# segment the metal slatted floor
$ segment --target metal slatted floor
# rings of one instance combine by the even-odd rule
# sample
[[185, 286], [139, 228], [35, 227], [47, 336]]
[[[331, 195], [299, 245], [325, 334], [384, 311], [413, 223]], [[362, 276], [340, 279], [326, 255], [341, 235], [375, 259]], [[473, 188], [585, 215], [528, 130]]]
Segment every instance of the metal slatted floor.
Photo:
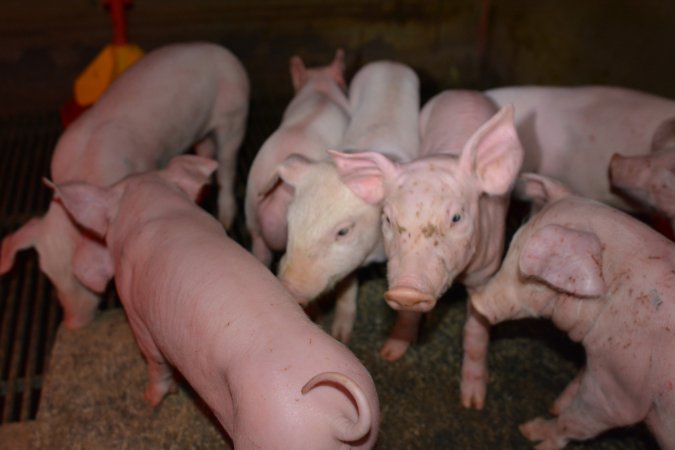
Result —
[[[37, 253], [32, 250], [18, 253], [12, 270], [0, 280], [0, 424], [33, 419], [37, 412], [43, 375], [48, 366], [48, 356], [57, 326], [61, 319], [61, 312], [48, 281], [39, 271]], [[41, 183], [41, 178], [48, 175], [48, 164], [52, 149], [61, 131], [58, 115], [54, 113], [3, 118], [0, 122], [0, 232], [3, 236], [21, 226], [26, 220], [45, 211], [51, 195]]]

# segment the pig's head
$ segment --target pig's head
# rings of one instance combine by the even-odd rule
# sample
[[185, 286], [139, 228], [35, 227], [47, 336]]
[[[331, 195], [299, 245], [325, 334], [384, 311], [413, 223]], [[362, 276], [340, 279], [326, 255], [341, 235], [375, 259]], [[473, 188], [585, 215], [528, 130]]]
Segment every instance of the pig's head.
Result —
[[[513, 124], [513, 109], [507, 106], [477, 130], [464, 145], [459, 157], [449, 154], [438, 154], [402, 164], [396, 164], [377, 153], [337, 154], [333, 156], [341, 170], [342, 178], [355, 194], [372, 205], [383, 204], [382, 229], [388, 264], [389, 289], [385, 294], [386, 301], [395, 309], [429, 311], [457, 276], [463, 273], [474, 256], [481, 241], [492, 238], [484, 235], [487, 226], [481, 224], [481, 215], [488, 213], [481, 210], [483, 196], [507, 196], [522, 164], [523, 152]], [[504, 223], [489, 224], [495, 233], [503, 233]]]
[[675, 217], [675, 147], [654, 152], [648, 155], [630, 156], [623, 156], [615, 153], [610, 160], [609, 174], [612, 186], [637, 201], [652, 207], [669, 217]]
[[279, 278], [301, 303], [306, 303], [328, 290], [378, 252], [381, 244], [380, 223], [380, 210], [378, 206], [364, 202], [341, 181], [335, 165], [328, 161], [312, 162], [299, 155], [292, 155], [277, 167], [280, 178], [294, 188], [294, 195], [288, 209], [288, 235], [286, 252], [280, 261]]
[[[106, 239], [111, 225], [117, 215], [121, 199], [128, 185], [155, 176], [160, 177], [180, 189], [192, 199], [197, 199], [203, 186], [209, 181], [211, 175], [217, 167], [217, 162], [210, 159], [192, 155], [181, 155], [173, 158], [164, 170], [131, 176], [122, 180], [107, 189], [85, 183], [73, 182], [56, 185], [46, 181], [55, 191], [55, 200], [59, 201], [77, 224], [100, 239]], [[85, 240], [78, 249], [73, 260], [73, 270], [75, 275], [82, 284], [95, 292], [101, 292], [113, 276], [114, 268], [113, 261], [108, 247], [99, 245], [95, 240]]]
[[[578, 340], [584, 335], [604, 306], [596, 298], [604, 296], [607, 290], [603, 277], [603, 245], [599, 238], [591, 231], [575, 229], [553, 223], [540, 226], [536, 215], [531, 221], [516, 233], [500, 269], [486, 285], [473, 292], [471, 299], [476, 310], [493, 324], [506, 320], [529, 317], [550, 317], [574, 339]], [[558, 298], [565, 298], [565, 304], [555, 305]], [[571, 304], [573, 298], [585, 303], [576, 305]]]
[[296, 94], [311, 80], [329, 80], [335, 83], [346, 91], [346, 83], [344, 79], [344, 50], [338, 49], [331, 64], [323, 67], [307, 68], [301, 58], [296, 55], [291, 58], [289, 64], [291, 77], [293, 84], [294, 90]]

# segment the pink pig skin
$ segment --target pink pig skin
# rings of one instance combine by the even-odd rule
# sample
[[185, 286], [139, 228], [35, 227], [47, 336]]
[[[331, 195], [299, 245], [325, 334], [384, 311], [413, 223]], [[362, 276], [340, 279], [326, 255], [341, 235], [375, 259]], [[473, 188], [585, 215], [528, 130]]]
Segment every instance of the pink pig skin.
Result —
[[523, 171], [534, 172], [561, 180], [581, 195], [630, 211], [635, 209], [619, 195], [612, 192], [607, 174], [611, 156], [617, 152], [627, 156], [644, 155], [652, 152], [654, 140], [668, 121], [672, 122], [675, 117], [675, 101], [628, 89], [604, 86], [562, 87], [544, 87], [522, 86], [495, 89], [486, 91], [486, 95], [495, 101], [498, 106], [511, 104], [515, 107], [517, 129], [525, 151]]
[[[366, 201], [383, 205], [383, 234], [388, 263], [387, 272], [389, 289], [385, 294], [386, 301], [395, 309], [420, 313], [431, 310], [438, 299], [456, 279], [466, 286], [470, 295], [498, 269], [503, 248], [505, 220], [511, 186], [520, 169], [523, 153], [513, 122], [513, 110], [507, 107], [497, 112], [493, 103], [480, 93], [468, 91], [444, 91], [433, 98], [424, 106], [420, 118], [422, 156], [411, 162], [397, 164], [375, 153], [342, 155], [343, 177], [352, 189]], [[485, 396], [487, 347], [489, 338], [487, 323], [468, 304], [468, 319], [464, 329], [464, 360], [462, 369], [461, 398], [466, 407], [482, 408]]]
[[520, 427], [527, 439], [541, 442], [537, 448], [556, 449], [564, 447], [568, 441], [589, 439], [613, 427], [627, 426], [644, 420], [663, 449], [675, 449], [675, 246], [661, 235], [624, 213], [595, 201], [567, 193], [552, 179], [532, 174], [524, 174], [525, 190], [548, 202], [544, 209], [519, 230], [513, 240], [500, 270], [483, 289], [472, 297], [475, 307], [492, 323], [523, 317], [548, 317], [574, 341], [583, 344], [586, 352], [586, 365], [555, 402], [552, 411], [558, 416], [551, 420], [535, 419]]
[[349, 122], [349, 103], [345, 93], [346, 85], [343, 77], [344, 67], [344, 51], [338, 50], [332, 63], [326, 67], [306, 68], [298, 55], [290, 59], [290, 71], [296, 94], [284, 112], [280, 126], [265, 142], [254, 159], [248, 177], [245, 202], [247, 226], [252, 239], [252, 251], [257, 258], [269, 266], [272, 260], [272, 251], [282, 251], [286, 248], [287, 228], [287, 211], [293, 195], [292, 189], [279, 180], [275, 167], [293, 154], [302, 156], [313, 162], [327, 158], [326, 150], [339, 145]]
[[[350, 337], [355, 319], [358, 290], [357, 268], [384, 259], [380, 226], [380, 207], [364, 201], [352, 192], [340, 177], [339, 161], [312, 161], [298, 157], [286, 159], [277, 169], [284, 182], [293, 188], [294, 195], [288, 210], [288, 246], [280, 264], [279, 277], [291, 292], [303, 303], [309, 302], [332, 288], [336, 288], [336, 312], [332, 330], [333, 336], [346, 343]], [[340, 147], [351, 151], [370, 149], [395, 160], [411, 160], [419, 152], [419, 135], [417, 126], [419, 114], [419, 80], [414, 71], [406, 65], [389, 61], [377, 61], [365, 65], [355, 75], [350, 85], [349, 96], [351, 118]], [[382, 354], [389, 359], [396, 359], [409, 346], [410, 318], [404, 314], [399, 317], [390, 338], [382, 348]]]
[[138, 344], [148, 363], [149, 382], [145, 396], [152, 405], [157, 405], [168, 392], [174, 389], [171, 366], [179, 371], [213, 411], [237, 449], [265, 448], [312, 449], [372, 448], [377, 437], [379, 422], [379, 406], [374, 385], [369, 373], [351, 352], [312, 323], [276, 278], [256, 258], [227, 237], [218, 221], [191, 202], [215, 168], [215, 162], [198, 156], [184, 155], [174, 158], [166, 170], [131, 176], [107, 189], [81, 183], [70, 183], [57, 186], [57, 195], [79, 223], [105, 238], [109, 254], [95, 263], [111, 277], [113, 267], [116, 286]]
[[[668, 219], [670, 223], [670, 230], [664, 233], [672, 239], [675, 235], [675, 145], [669, 148], [657, 150], [647, 155], [631, 156], [613, 155], [610, 164], [610, 181], [613, 187], [645, 207]], [[672, 122], [673, 135], [675, 138], [675, 118]]]
[[[107, 186], [131, 173], [148, 170], [165, 164], [172, 156], [183, 152], [197, 141], [200, 154], [217, 154], [221, 164], [219, 175], [221, 190], [219, 201], [220, 217], [228, 226], [235, 212], [232, 183], [236, 154], [243, 136], [248, 108], [249, 85], [246, 73], [238, 60], [225, 48], [209, 43], [188, 43], [167, 46], [149, 53], [117, 79], [99, 101], [68, 127], [57, 143], [51, 163], [51, 173], [53, 182], [82, 181], [100, 186]], [[0, 275], [11, 269], [17, 251], [35, 246], [39, 256], [41, 269], [55, 286], [57, 296], [64, 309], [64, 324], [71, 329], [85, 326], [93, 320], [105, 283], [101, 282], [94, 286], [94, 291], [83, 286], [77, 278], [79, 272], [89, 270], [85, 255], [97, 252], [93, 239], [73, 225], [58, 202], [51, 202], [45, 217], [32, 219], [14, 233], [3, 240], [0, 258]], [[74, 268], [73, 257], [80, 252], [85, 253], [76, 260], [83, 262]]]

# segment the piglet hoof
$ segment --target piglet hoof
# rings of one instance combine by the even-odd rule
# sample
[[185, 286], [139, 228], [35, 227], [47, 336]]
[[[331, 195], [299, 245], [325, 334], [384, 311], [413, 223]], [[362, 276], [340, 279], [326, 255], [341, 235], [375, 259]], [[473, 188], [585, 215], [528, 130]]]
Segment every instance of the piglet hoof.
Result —
[[64, 311], [64, 315], [63, 324], [67, 329], [72, 330], [77, 330], [82, 329], [86, 327], [92, 323], [95, 319], [96, 311], [82, 315], [70, 314]]
[[167, 394], [173, 394], [177, 393], [178, 389], [175, 383], [172, 382], [166, 385], [160, 384], [148, 384], [145, 390], [144, 395], [145, 400], [150, 404], [153, 408], [159, 405]]
[[567, 443], [567, 439], [563, 438], [558, 435], [555, 420], [546, 420], [541, 418], [537, 418], [519, 426], [519, 429], [523, 436], [529, 440], [535, 442], [540, 442], [534, 447], [539, 450], [555, 450], [563, 448]]
[[471, 380], [462, 380], [461, 387], [461, 398], [462, 404], [465, 408], [469, 409], [473, 408], [477, 410], [482, 410], [484, 406], [486, 391], [486, 387], [484, 381], [475, 379]]
[[165, 394], [161, 392], [156, 387], [152, 385], [148, 385], [145, 390], [144, 395], [145, 400], [154, 408], [161, 402]]
[[388, 338], [384, 345], [380, 350], [379, 354], [385, 359], [391, 362], [395, 361], [402, 357], [410, 346], [410, 341], [400, 339], [392, 338]]

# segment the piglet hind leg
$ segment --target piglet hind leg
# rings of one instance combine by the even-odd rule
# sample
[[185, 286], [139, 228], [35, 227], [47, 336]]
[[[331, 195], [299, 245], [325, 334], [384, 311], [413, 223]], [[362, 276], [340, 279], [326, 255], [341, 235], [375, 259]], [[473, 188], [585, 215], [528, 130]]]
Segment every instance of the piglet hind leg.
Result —
[[351, 335], [355, 321], [357, 307], [358, 287], [358, 277], [353, 272], [340, 282], [336, 287], [336, 306], [335, 315], [331, 330], [332, 336], [343, 343], [347, 343]]
[[550, 409], [550, 413], [553, 415], [559, 415], [561, 411], [565, 410], [575, 398], [579, 389], [584, 370], [578, 372], [574, 379], [567, 385], [565, 389], [558, 397], [554, 402]]
[[521, 432], [528, 440], [539, 443], [534, 447], [539, 450], [551, 450], [564, 448], [570, 440], [587, 440], [615, 427], [631, 425], [641, 420], [638, 413], [633, 414], [626, 408], [615, 402], [608, 404], [607, 392], [602, 386], [598, 386], [585, 372], [577, 379], [573, 380], [560, 397], [557, 402], [561, 408], [559, 416], [553, 419], [536, 418], [520, 426]]
[[466, 321], [463, 334], [463, 357], [460, 390], [462, 405], [467, 408], [475, 408], [479, 410], [483, 408], [486, 394], [487, 372], [487, 352], [489, 341], [489, 323], [473, 308], [472, 302], [468, 301], [467, 321]]
[[152, 407], [156, 407], [163, 399], [167, 394], [176, 392], [177, 388], [174, 381], [171, 367], [166, 361], [154, 342], [149, 332], [143, 323], [129, 316], [129, 322], [140, 350], [147, 362], [148, 376], [148, 383], [144, 393], [144, 397]]
[[219, 127], [214, 134], [218, 162], [217, 177], [219, 193], [218, 196], [218, 219], [223, 224], [226, 229], [230, 229], [234, 221], [238, 209], [234, 189], [237, 172], [237, 159], [239, 148], [243, 142], [246, 117], [246, 113], [238, 112], [232, 114], [230, 126], [226, 127]]

